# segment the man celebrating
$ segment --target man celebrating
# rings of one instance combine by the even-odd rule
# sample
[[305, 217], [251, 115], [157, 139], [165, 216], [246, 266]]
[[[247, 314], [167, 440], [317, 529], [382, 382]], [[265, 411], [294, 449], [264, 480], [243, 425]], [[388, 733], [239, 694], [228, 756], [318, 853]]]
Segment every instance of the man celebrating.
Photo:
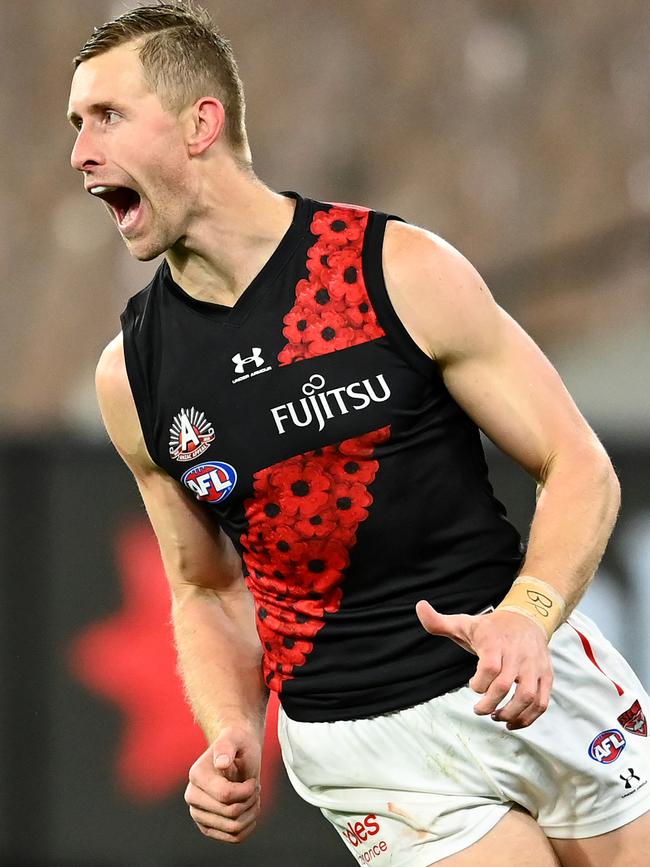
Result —
[[[122, 332], [104, 351], [97, 370], [98, 397], [108, 433], [136, 478], [159, 542], [172, 593], [175, 634], [187, 695], [211, 745], [191, 768], [186, 798], [196, 825], [209, 837], [237, 844], [253, 831], [258, 813], [262, 733], [268, 688], [280, 695], [280, 741], [290, 779], [299, 794], [322, 810], [356, 859], [401, 867], [444, 865], [642, 867], [650, 841], [649, 755], [644, 712], [650, 701], [633, 672], [587, 619], [572, 611], [599, 563], [619, 506], [618, 485], [608, 458], [549, 364], [527, 335], [497, 306], [479, 275], [457, 251], [431, 233], [362, 207], [329, 204], [270, 190], [254, 175], [245, 127], [243, 91], [231, 50], [205, 13], [180, 4], [137, 7], [95, 30], [76, 60], [68, 114], [78, 134], [71, 158], [89, 193], [103, 200], [131, 254], [142, 261], [166, 254], [151, 284], [131, 299], [122, 317]], [[538, 481], [540, 493], [526, 553], [489, 485], [479, 427]]]

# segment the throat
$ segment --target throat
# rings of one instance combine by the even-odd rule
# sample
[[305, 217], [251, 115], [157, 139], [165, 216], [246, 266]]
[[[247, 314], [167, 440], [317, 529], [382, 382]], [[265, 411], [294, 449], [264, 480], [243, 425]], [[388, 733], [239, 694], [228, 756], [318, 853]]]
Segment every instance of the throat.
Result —
[[224, 270], [217, 270], [204, 258], [193, 255], [184, 257], [180, 259], [174, 255], [175, 249], [167, 252], [167, 259], [172, 279], [181, 290], [185, 294], [194, 300], [226, 307], [234, 307], [238, 300], [242, 296], [250, 282], [244, 277], [240, 277]]
[[[199, 301], [233, 307], [246, 291], [277, 268], [290, 249], [288, 242], [295, 220], [295, 202], [273, 193], [273, 198], [279, 200], [280, 213], [267, 214], [267, 220], [251, 225], [251, 221], [234, 220], [229, 224], [222, 221], [207, 232], [204, 227], [183, 237], [167, 251], [167, 259], [173, 280], [186, 294]], [[240, 232], [233, 229], [239, 222]]]

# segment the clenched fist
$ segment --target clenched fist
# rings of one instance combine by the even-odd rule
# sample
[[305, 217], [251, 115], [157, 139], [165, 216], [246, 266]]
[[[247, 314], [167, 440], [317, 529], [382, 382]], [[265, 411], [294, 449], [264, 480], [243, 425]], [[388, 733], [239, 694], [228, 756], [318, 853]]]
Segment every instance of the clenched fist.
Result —
[[190, 769], [189, 782], [184, 796], [193, 820], [204, 835], [213, 839], [231, 843], [239, 843], [246, 839], [254, 829], [260, 812], [260, 791], [261, 745], [259, 738], [251, 732], [234, 728], [226, 728], [196, 761]]

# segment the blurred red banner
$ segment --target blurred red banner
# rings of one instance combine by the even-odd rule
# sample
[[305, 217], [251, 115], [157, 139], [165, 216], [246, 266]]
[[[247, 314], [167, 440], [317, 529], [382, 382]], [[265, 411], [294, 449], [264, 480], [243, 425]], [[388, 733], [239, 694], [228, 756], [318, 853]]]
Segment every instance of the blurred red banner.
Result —
[[[170, 595], [155, 536], [147, 523], [139, 521], [126, 525], [117, 536], [115, 545], [123, 598], [122, 609], [89, 626], [71, 642], [69, 659], [73, 674], [89, 691], [116, 703], [123, 715], [124, 723], [120, 740], [116, 750], [115, 775], [121, 790], [133, 802], [156, 802], [185, 787], [189, 767], [205, 749], [206, 742], [187, 705], [178, 673], [170, 615]], [[276, 733], [278, 705], [276, 695], [272, 693], [267, 716], [262, 781], [265, 805], [272, 804], [280, 753]]]

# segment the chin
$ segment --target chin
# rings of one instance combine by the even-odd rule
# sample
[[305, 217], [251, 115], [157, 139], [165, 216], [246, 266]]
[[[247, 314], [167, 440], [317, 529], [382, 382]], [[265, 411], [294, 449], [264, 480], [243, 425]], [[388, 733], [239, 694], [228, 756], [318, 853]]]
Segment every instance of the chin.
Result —
[[161, 244], [155, 245], [151, 243], [147, 244], [140, 244], [136, 241], [131, 241], [124, 239], [126, 245], [129, 252], [132, 257], [139, 261], [144, 262], [152, 261], [164, 253], [168, 248]]

